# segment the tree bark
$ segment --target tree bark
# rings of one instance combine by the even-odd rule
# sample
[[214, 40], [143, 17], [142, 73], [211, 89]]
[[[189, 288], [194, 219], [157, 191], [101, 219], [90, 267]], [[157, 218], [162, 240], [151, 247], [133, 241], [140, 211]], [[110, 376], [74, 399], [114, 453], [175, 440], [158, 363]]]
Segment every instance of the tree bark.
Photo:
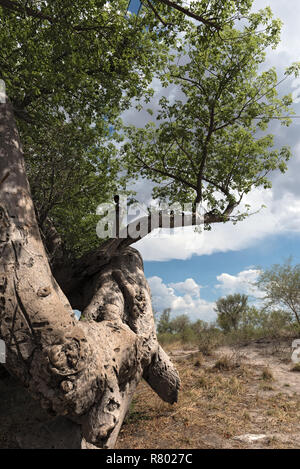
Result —
[[[90, 442], [100, 447], [113, 447], [137, 385], [143, 376], [162, 399], [172, 403], [177, 400], [179, 378], [172, 364], [157, 342], [151, 304], [150, 291], [144, 275], [142, 259], [138, 252], [130, 247], [118, 248], [115, 241], [106, 243], [104, 249], [97, 259], [91, 256], [84, 269], [79, 269], [70, 280], [61, 276], [59, 283], [64, 284], [64, 293], [52, 274], [38, 228], [25, 170], [23, 155], [11, 105], [8, 101], [0, 106], [0, 338], [5, 341], [7, 349], [7, 360], [5, 365], [8, 371], [16, 376], [43, 407], [53, 414], [64, 415], [81, 425], [83, 436]], [[84, 320], [79, 322], [74, 317], [72, 306], [82, 309]], [[61, 275], [67, 271], [61, 268]]]

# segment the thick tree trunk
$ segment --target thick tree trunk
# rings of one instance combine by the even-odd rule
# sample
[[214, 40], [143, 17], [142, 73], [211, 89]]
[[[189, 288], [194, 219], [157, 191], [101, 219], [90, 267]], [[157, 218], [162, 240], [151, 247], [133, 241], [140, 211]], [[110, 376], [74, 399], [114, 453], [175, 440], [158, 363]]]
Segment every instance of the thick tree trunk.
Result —
[[[54, 414], [64, 415], [81, 425], [84, 438], [100, 447], [113, 447], [136, 386], [143, 376], [157, 393], [165, 400], [172, 403], [177, 400], [179, 381], [177, 373], [166, 355], [158, 345], [154, 326], [149, 287], [143, 274], [143, 265], [139, 252], [129, 247], [119, 250], [116, 241], [106, 243], [98, 257], [86, 256], [86, 263], [66, 278], [67, 269], [61, 269], [56, 281], [51, 272], [36, 220], [25, 170], [22, 151], [11, 105], [0, 103], [0, 325], [0, 338], [5, 341], [7, 348], [6, 368], [20, 379], [23, 384], [45, 409]], [[76, 322], [71, 305], [83, 311], [85, 321]], [[63, 285], [64, 294], [58, 283]]]

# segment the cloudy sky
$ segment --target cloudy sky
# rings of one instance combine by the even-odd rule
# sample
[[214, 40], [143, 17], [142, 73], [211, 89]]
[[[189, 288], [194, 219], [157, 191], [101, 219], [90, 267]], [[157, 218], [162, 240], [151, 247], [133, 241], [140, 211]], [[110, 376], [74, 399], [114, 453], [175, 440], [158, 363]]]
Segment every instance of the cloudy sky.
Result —
[[[153, 234], [136, 244], [145, 259], [145, 272], [151, 286], [154, 306], [159, 311], [171, 306], [175, 314], [188, 314], [193, 320], [198, 319], [213, 320], [215, 316], [214, 309], [214, 302], [218, 297], [231, 293], [240, 292], [248, 294], [253, 301], [261, 294], [253, 288], [252, 284], [256, 279], [260, 268], [265, 268], [275, 263], [281, 263], [291, 255], [294, 263], [300, 263], [299, 245], [300, 233], [300, 119], [295, 119], [289, 128], [283, 127], [276, 121], [269, 130], [275, 134], [278, 147], [289, 144], [292, 148], [293, 156], [286, 174], [273, 174], [273, 187], [269, 190], [254, 190], [245, 201], [251, 204], [252, 209], [259, 209], [263, 203], [268, 207], [236, 225], [229, 224], [213, 226], [212, 232], [194, 233], [192, 229], [176, 229], [172, 235], [160, 236]], [[300, 8], [300, 0], [255, 0], [254, 9], [270, 6], [276, 17], [281, 18], [284, 23], [281, 42], [277, 50], [269, 50], [264, 68], [276, 67], [279, 78], [283, 76], [285, 68], [295, 61], [300, 61], [300, 32], [299, 28]], [[296, 114], [300, 115], [300, 100], [296, 98], [300, 92], [300, 80], [288, 80], [277, 89], [281, 95], [293, 92], [295, 99], [294, 107]], [[126, 122], [141, 126], [146, 120], [146, 114], [130, 110], [124, 117]], [[144, 202], [150, 198], [150, 186], [140, 182], [139, 191]], [[158, 97], [161, 92], [159, 85], [156, 81], [154, 84]], [[170, 98], [174, 98], [174, 89], [168, 90]]]

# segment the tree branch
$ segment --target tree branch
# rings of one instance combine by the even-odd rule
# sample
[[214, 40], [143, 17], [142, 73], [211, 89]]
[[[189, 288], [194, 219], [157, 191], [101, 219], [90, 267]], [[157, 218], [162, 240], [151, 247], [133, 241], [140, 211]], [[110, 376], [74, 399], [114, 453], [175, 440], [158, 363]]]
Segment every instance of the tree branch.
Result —
[[197, 20], [209, 27], [211, 27], [217, 30], [221, 30], [221, 27], [215, 22], [207, 19], [202, 16], [195, 13], [190, 10], [183, 7], [179, 5], [172, 1], [166, 0], [157, 0], [157, 1], [166, 5], [182, 13], [187, 16]]
[[200, 168], [197, 179], [197, 195], [195, 201], [195, 203], [200, 203], [202, 199], [202, 182], [207, 158], [208, 148], [208, 144], [211, 138], [212, 134], [214, 130], [214, 126], [215, 106], [215, 102], [214, 102], [210, 111], [210, 120], [209, 127], [205, 142], [204, 141], [204, 146]]
[[185, 185], [194, 189], [195, 190], [197, 189], [196, 186], [187, 181], [179, 176], [176, 176], [168, 171], [169, 170], [161, 170], [157, 168], [153, 167], [150, 166], [146, 163], [138, 156], [136, 156], [139, 161], [143, 164], [143, 166], [149, 170], [154, 172], [163, 176], [169, 177], [174, 180], [180, 182]]
[[11, 11], [22, 13], [26, 12], [27, 15], [32, 17], [49, 21], [52, 24], [55, 20], [51, 17], [42, 13], [41, 11], [35, 10], [29, 7], [25, 6], [23, 6], [14, 1], [8, 0], [0, 0], [0, 6]]
[[[31, 17], [49, 21], [52, 25], [55, 21], [55, 18], [45, 14], [41, 11], [36, 10], [31, 8], [27, 6], [20, 5], [18, 2], [10, 0], [0, 0], [0, 6], [8, 10], [22, 14], [24, 12]], [[187, 16], [197, 20], [209, 27], [211, 27], [217, 30], [221, 30], [221, 28], [216, 22], [207, 19], [202, 16], [195, 13], [179, 5], [172, 1], [166, 0], [156, 0], [182, 13]], [[168, 25], [161, 17], [149, 0], [145, 0], [150, 8], [161, 22], [166, 26]], [[87, 31], [96, 29], [100, 26], [82, 26], [78, 25], [73, 28], [79, 31]]]
[[[124, 229], [120, 231], [120, 236], [121, 237], [109, 240], [100, 247], [106, 251], [106, 245], [113, 253], [116, 250], [121, 250], [137, 242], [146, 236], [151, 232], [158, 228], [166, 228], [163, 213], [159, 211], [158, 216], [154, 217], [151, 214], [130, 223]], [[175, 214], [171, 212], [169, 215], [169, 223], [167, 228], [173, 229], [173, 228], [185, 226], [200, 226], [201, 224], [205, 225], [224, 222], [224, 220], [229, 218], [232, 212], [239, 202], [229, 202], [226, 208], [222, 214], [216, 214], [213, 210], [202, 215], [196, 212], [191, 213], [188, 217], [184, 213], [180, 214]], [[130, 236], [130, 232], [140, 229], [142, 225], [148, 228], [135, 238]]]
[[[169, 24], [170, 23], [166, 23], [162, 18], [154, 7], [151, 1], [152, 0], [145, 0], [149, 8], [153, 11], [155, 15], [164, 26], [168, 26]], [[144, 2], [140, 2], [143, 4], [144, 4]]]

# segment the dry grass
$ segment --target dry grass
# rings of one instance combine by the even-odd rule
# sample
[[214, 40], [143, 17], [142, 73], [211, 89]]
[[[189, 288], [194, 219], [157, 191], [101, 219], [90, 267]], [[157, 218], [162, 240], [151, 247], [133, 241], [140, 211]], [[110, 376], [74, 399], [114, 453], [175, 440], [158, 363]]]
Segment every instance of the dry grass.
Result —
[[271, 373], [268, 369], [243, 363], [236, 355], [220, 357], [216, 362], [213, 358], [197, 354], [177, 361], [176, 365], [180, 374], [182, 383], [179, 402], [173, 406], [163, 403], [144, 382], [140, 384], [134, 399], [134, 403], [120, 434], [117, 448], [247, 448], [246, 444], [232, 439], [234, 436], [249, 433], [259, 434], [266, 433], [271, 436], [269, 442], [264, 447], [277, 448], [300, 447], [300, 440], [295, 441], [295, 434], [299, 435], [300, 407], [300, 395], [295, 393], [292, 397], [269, 385]]
[[263, 379], [261, 380], [268, 381], [273, 381], [274, 379], [273, 374], [270, 368], [269, 367], [265, 367], [262, 372], [261, 378]]
[[238, 357], [234, 354], [230, 355], [222, 355], [216, 362], [213, 368], [222, 371], [228, 371], [236, 369], [234, 368], [239, 368], [241, 365]]

